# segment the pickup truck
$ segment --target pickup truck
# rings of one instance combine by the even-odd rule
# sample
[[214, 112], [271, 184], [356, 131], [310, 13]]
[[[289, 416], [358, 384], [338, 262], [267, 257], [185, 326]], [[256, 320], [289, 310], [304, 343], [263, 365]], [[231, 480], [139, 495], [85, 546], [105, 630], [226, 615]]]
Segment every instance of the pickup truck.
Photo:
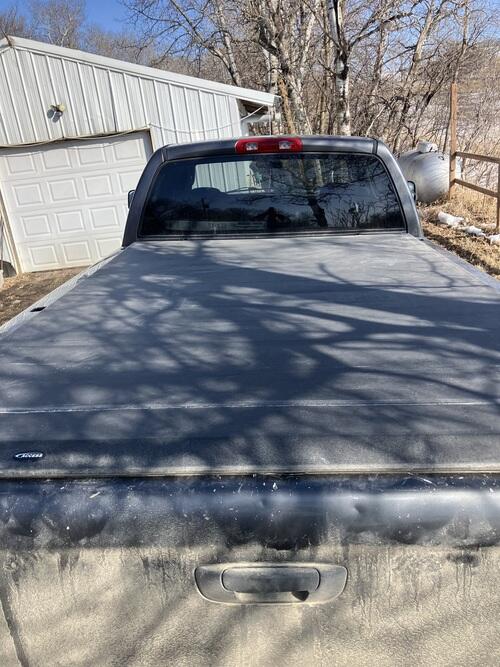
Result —
[[1, 666], [299, 666], [499, 665], [500, 659], [500, 293], [497, 282], [424, 240], [410, 190], [389, 150], [379, 141], [363, 138], [307, 137], [248, 137], [163, 147], [152, 156], [132, 194], [122, 248], [4, 326], [0, 338], [0, 658]]

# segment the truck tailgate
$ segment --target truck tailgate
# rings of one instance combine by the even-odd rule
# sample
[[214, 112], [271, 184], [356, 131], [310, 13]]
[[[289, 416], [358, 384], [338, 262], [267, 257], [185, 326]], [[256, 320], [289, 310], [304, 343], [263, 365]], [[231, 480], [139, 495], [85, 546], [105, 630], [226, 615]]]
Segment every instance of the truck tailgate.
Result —
[[[350, 665], [497, 665], [500, 648], [498, 621], [500, 610], [500, 477], [486, 476], [429, 477], [360, 476], [273, 476], [24, 481], [0, 483], [1, 533], [0, 566], [0, 662], [3, 667], [55, 665], [112, 666], [183, 665], [187, 666]], [[219, 563], [224, 570], [247, 565], [338, 566], [347, 568], [346, 588], [333, 600], [317, 604], [302, 596], [287, 604], [223, 604], [207, 600], [198, 592], [195, 579], [198, 568]]]

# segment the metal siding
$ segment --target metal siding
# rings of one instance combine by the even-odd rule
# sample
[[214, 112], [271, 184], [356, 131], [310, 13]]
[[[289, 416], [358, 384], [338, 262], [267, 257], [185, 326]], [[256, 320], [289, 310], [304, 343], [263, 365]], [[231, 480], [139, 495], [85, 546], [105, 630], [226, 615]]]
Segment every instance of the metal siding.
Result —
[[161, 131], [164, 139], [164, 143], [179, 143], [179, 136], [176, 128], [172, 106], [172, 102], [170, 94], [169, 85], [162, 82], [155, 82], [154, 86], [156, 93], [159, 112]]
[[190, 140], [190, 130], [186, 105], [186, 102], [184, 94], [184, 89], [176, 85], [169, 85], [172, 104], [173, 114], [176, 119], [176, 127], [178, 135], [178, 141], [185, 142]]
[[20, 71], [26, 93], [27, 103], [29, 107], [33, 130], [29, 141], [37, 141], [39, 137], [48, 137], [48, 132], [49, 120], [46, 115], [46, 111], [42, 104], [39, 91], [36, 74], [34, 67], [31, 53], [26, 51], [16, 50], [17, 65]]
[[100, 127], [102, 132], [112, 132], [117, 131], [117, 124], [115, 116], [110, 78], [110, 74], [108, 70], [84, 65], [82, 65], [82, 73], [88, 72], [88, 77], [91, 78], [96, 91], [91, 99], [96, 115], [98, 109], [100, 113]]
[[[229, 87], [215, 82], [207, 82], [158, 70], [158, 78], [153, 77], [154, 70], [133, 65], [126, 71], [127, 64], [78, 52], [14, 38], [14, 47], [4, 47], [0, 52], [0, 145], [9, 146], [141, 129], [150, 126], [155, 147], [168, 143], [177, 143], [235, 136], [241, 133], [237, 98], [227, 93]], [[50, 106], [61, 102], [67, 108], [59, 118], [50, 118]], [[250, 91], [235, 89], [235, 94], [240, 93], [248, 98]], [[256, 92], [256, 99], [264, 94]]]
[[76, 130], [79, 135], [86, 135], [91, 134], [93, 129], [91, 125], [90, 118], [89, 107], [87, 103], [87, 97], [83, 85], [78, 63], [67, 60], [62, 62], [66, 80], [68, 85], [75, 122], [77, 126]]
[[185, 89], [185, 98], [189, 116], [188, 118], [194, 140], [205, 140], [205, 136], [203, 119], [199, 94], [199, 91], [191, 89]]
[[200, 96], [206, 128], [205, 133], [207, 140], [216, 139], [220, 136], [217, 129], [218, 125], [218, 121], [214, 97], [212, 93], [201, 91]]
[[124, 77], [123, 73], [117, 72], [109, 72], [109, 76], [111, 88], [113, 107], [117, 125], [116, 129], [119, 131], [125, 131], [133, 128], [131, 117], [128, 100], [126, 92]]
[[15, 52], [12, 49], [5, 54], [5, 68], [7, 84], [9, 87], [11, 99], [14, 101], [14, 114], [19, 133], [23, 141], [29, 141], [33, 133], [33, 127], [29, 112], [29, 106], [26, 97], [25, 89], [15, 56]]
[[229, 137], [233, 135], [231, 120], [227, 96], [219, 95], [214, 96], [216, 107], [216, 111], [218, 120], [219, 134], [220, 137]]
[[140, 87], [140, 79], [136, 76], [125, 75], [124, 80], [127, 97], [127, 101], [132, 119], [132, 126], [137, 128], [144, 127], [147, 125], [146, 113]]
[[119, 71], [127, 74], [166, 82], [179, 85], [183, 87], [212, 92], [229, 96], [241, 100], [245, 100], [257, 105], [273, 106], [276, 100], [276, 96], [265, 92], [235, 86], [218, 82], [185, 75], [126, 62], [102, 56], [17, 37], [10, 37], [9, 40], [0, 38], [0, 51], [10, 48], [14, 48], [53, 57], [73, 60], [85, 63], [91, 66], [106, 69], [112, 71]]
[[236, 98], [227, 96], [229, 111], [229, 115], [232, 122], [231, 133], [233, 137], [243, 135], [243, 131], [239, 106]]
[[0, 90], [4, 92], [0, 96], [0, 111], [2, 119], [5, 136], [8, 143], [18, 143], [22, 141], [16, 117], [15, 109], [12, 98], [12, 91], [7, 79], [6, 70], [6, 61], [5, 56], [5, 52], [0, 55]]
[[147, 110], [147, 112], [151, 126], [150, 130], [153, 149], [157, 149], [166, 143], [162, 133], [157, 99], [154, 81], [146, 79], [139, 79], [141, 94], [145, 110]]
[[5, 145], [8, 141], [7, 132], [3, 117], [2, 118], [1, 105], [0, 108], [0, 142]]
[[[43, 112], [46, 116], [50, 109], [51, 104], [55, 104], [55, 93], [53, 87], [53, 82], [52, 75], [49, 69], [47, 57], [37, 54], [33, 54], [33, 61], [38, 92], [42, 103]], [[52, 139], [54, 140], [63, 138], [63, 126], [59, 123], [51, 121], [48, 125], [48, 132], [46, 136], [37, 140], [45, 141]]]
[[79, 132], [75, 121], [74, 114], [79, 112], [72, 103], [65, 76], [61, 59], [57, 58], [47, 58], [48, 67], [53, 85], [54, 95], [53, 104], [63, 103], [65, 107], [64, 113], [59, 116], [54, 114], [51, 118], [52, 122], [60, 125], [62, 132], [65, 137], [71, 137], [78, 136]]

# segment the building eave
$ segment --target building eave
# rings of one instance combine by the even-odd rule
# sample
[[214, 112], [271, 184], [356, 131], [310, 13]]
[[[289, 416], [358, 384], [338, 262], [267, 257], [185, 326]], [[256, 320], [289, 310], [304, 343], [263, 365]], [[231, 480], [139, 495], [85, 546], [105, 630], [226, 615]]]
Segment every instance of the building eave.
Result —
[[244, 101], [267, 107], [273, 107], [277, 102], [279, 98], [272, 94], [261, 91], [254, 90], [180, 74], [119, 60], [74, 49], [67, 48], [15, 36], [9, 36], [0, 40], [0, 51], [10, 47], [20, 50], [26, 50], [31, 52], [54, 56], [90, 64], [104, 69], [123, 72], [154, 80], [160, 80], [190, 88], [228, 95]]

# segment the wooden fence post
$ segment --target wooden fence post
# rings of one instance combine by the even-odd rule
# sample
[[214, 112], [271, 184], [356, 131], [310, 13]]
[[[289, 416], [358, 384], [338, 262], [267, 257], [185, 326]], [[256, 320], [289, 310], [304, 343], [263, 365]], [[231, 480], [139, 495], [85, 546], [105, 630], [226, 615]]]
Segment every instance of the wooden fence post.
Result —
[[451, 85], [450, 96], [450, 126], [449, 130], [450, 138], [449, 187], [448, 197], [451, 198], [452, 190], [455, 184], [454, 182], [456, 177], [456, 162], [457, 140], [457, 85], [454, 81]]

